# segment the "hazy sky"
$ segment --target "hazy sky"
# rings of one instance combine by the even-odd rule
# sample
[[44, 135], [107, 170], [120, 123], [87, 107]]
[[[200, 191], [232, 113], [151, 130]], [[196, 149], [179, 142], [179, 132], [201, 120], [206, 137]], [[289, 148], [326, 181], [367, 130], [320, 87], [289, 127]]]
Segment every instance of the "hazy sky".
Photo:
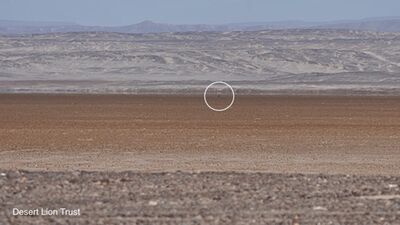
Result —
[[75, 22], [87, 25], [126, 25], [140, 22], [144, 20], [150, 20], [158, 22], [184, 24], [202, 23], [213, 24], [240, 22], [256, 22], [290, 20], [321, 21], [356, 19], [371, 17], [400, 16], [400, 0], [0, 0], [0, 19], [34, 21], [64, 21]]

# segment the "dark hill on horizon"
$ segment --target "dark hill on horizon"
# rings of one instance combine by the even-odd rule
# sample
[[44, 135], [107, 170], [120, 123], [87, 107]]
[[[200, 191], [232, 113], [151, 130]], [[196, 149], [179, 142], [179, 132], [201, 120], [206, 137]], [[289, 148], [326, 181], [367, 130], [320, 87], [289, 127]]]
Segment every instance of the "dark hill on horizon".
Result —
[[255, 31], [268, 30], [291, 29], [308, 29], [312, 28], [325, 29], [333, 29], [356, 30], [379, 32], [400, 32], [400, 17], [389, 17], [385, 18], [374, 18], [358, 20], [343, 21], [321, 22], [288, 21], [268, 22], [237, 23], [212, 25], [206, 24], [175, 24], [157, 23], [150, 21], [144, 21], [140, 23], [124, 26], [86, 26], [75, 23], [65, 22], [28, 22], [20, 21], [0, 20], [0, 34], [7, 35], [36, 34], [56, 33], [77, 32], [107, 32], [130, 33], [164, 33], [187, 32], [204, 32], [209, 31], [218, 32], [241, 31]]

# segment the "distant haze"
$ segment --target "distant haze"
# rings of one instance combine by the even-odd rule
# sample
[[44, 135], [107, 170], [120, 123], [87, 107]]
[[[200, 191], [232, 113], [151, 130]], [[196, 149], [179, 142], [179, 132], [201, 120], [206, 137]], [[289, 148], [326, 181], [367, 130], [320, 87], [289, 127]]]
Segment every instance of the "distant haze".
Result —
[[310, 22], [294, 21], [239, 23], [222, 24], [218, 25], [202, 24], [177, 24], [155, 23], [151, 21], [143, 21], [143, 22], [126, 26], [85, 26], [74, 23], [62, 22], [33, 22], [4, 20], [0, 20], [0, 35], [26, 35], [35, 34], [58, 33], [81, 32], [109, 32], [137, 34], [152, 33], [201, 32], [219, 32], [242, 31], [282, 30], [287, 29], [318, 29], [341, 30], [354, 30], [378, 32], [400, 32], [400, 17], [390, 17], [386, 18], [375, 18], [360, 20], [334, 21], [328, 22]]
[[179, 24], [219, 24], [253, 22], [282, 21], [307, 21], [314, 22], [319, 21], [348, 20], [377, 17], [400, 16], [400, 1], [396, 0], [328, 0], [324, 1], [318, 0], [298, 0], [294, 1], [284, 0], [83, 0], [0, 0], [0, 20], [37, 21], [47, 22], [52, 21], [62, 21], [78, 23], [83, 25], [100, 26], [120, 26], [133, 24], [146, 20], [150, 20], [162, 23]]

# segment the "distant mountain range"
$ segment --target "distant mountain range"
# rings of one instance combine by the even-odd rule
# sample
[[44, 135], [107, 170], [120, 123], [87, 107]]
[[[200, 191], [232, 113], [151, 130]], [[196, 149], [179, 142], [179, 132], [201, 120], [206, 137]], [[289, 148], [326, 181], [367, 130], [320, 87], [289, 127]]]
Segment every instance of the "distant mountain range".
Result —
[[187, 25], [181, 25], [158, 23], [150, 21], [144, 21], [140, 23], [126, 26], [116, 26], [112, 27], [102, 26], [85, 26], [74, 23], [62, 22], [32, 22], [16, 21], [0, 20], [0, 34], [12, 35], [17, 34], [37, 34], [54, 33], [77, 32], [107, 32], [130, 33], [154, 33], [177, 32], [202, 32], [206, 31], [217, 32], [242, 31], [255, 31], [277, 29], [334, 29], [357, 30], [381, 32], [400, 32], [400, 17], [388, 17], [386, 18], [373, 18], [358, 20], [344, 21], [322, 22], [289, 21], [269, 22], [239, 23], [216, 25], [199, 24]]
[[247, 32], [199, 32], [177, 33], [153, 33], [134, 35], [121, 33], [99, 32], [64, 33], [16, 36], [0, 36], [0, 92], [66, 92], [163, 94], [190, 93], [202, 94], [205, 87], [213, 81], [221, 80], [230, 83], [242, 93], [286, 93], [307, 94], [311, 93], [368, 94], [387, 94], [400, 95], [400, 33], [377, 33], [360, 31], [316, 29], [292, 29], [286, 30], [251, 31]]

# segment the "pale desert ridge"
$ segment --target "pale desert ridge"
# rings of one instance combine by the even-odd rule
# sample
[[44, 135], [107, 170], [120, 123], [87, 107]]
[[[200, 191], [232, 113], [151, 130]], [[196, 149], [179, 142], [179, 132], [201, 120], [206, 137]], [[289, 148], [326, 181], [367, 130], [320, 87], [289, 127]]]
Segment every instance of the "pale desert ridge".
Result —
[[40, 92], [121, 93], [146, 94], [201, 93], [206, 85], [218, 79], [232, 83], [240, 94], [329, 94], [352, 95], [356, 94], [385, 95], [398, 95], [400, 83], [400, 34], [342, 30], [312, 29], [294, 29], [290, 30], [255, 31], [249, 32], [201, 32], [145, 34], [130, 34], [95, 32], [89, 33], [62, 33], [35, 35], [9, 36], [0, 36], [0, 92]]

